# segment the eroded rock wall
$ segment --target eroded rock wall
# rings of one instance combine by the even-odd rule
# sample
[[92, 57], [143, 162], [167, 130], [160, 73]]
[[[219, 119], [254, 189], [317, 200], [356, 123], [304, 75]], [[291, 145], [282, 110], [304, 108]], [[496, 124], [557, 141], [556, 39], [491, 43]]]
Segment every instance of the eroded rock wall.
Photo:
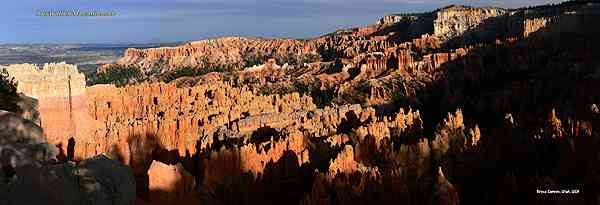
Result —
[[[277, 113], [291, 113], [297, 111], [311, 109], [315, 107], [310, 98], [300, 96], [296, 93], [282, 96], [277, 95], [265, 96], [257, 95], [255, 91], [244, 88], [235, 88], [223, 83], [208, 84], [187, 88], [177, 88], [175, 84], [159, 84], [146, 84], [121, 88], [106, 85], [92, 86], [87, 90], [89, 115], [94, 120], [103, 124], [93, 132], [89, 141], [78, 142], [76, 149], [78, 156], [86, 156], [109, 151], [116, 142], [120, 145], [118, 149], [127, 155], [128, 151], [127, 144], [128, 140], [136, 137], [155, 136], [160, 144], [167, 150], [178, 150], [181, 156], [196, 153], [197, 143], [206, 143], [211, 141], [215, 131], [222, 127], [231, 128], [234, 132], [246, 133], [253, 130], [248, 127], [261, 127], [271, 122], [283, 123], [292, 120], [277, 117]], [[248, 120], [243, 118], [261, 115], [261, 120]]]
[[[299, 55], [316, 53], [316, 49], [315, 45], [305, 43], [304, 41], [288, 39], [265, 39], [237, 37], [227, 37], [223, 38], [204, 40], [191, 42], [177, 47], [171, 47], [140, 49], [131, 48], [126, 50], [124, 56], [116, 63], [119, 65], [132, 66], [142, 68], [146, 70], [151, 68], [157, 66], [166, 70], [175, 69], [181, 67], [200, 67], [202, 68], [212, 66], [244, 66], [248, 54], [258, 58], [265, 56], [278, 56]], [[104, 66], [101, 71], [106, 69], [110, 66]]]
[[37, 99], [38, 109], [40, 117], [40, 121], [49, 142], [58, 146], [62, 149], [66, 151], [69, 138], [81, 137], [89, 135], [89, 117], [87, 117], [85, 76], [77, 70], [77, 66], [64, 63], [51, 63], [49, 64], [44, 64], [41, 68], [35, 65], [29, 64], [20, 64], [0, 67], [7, 70], [10, 76], [14, 77], [18, 83], [17, 90], [27, 96], [32, 97]]
[[452, 6], [441, 9], [437, 13], [437, 17], [434, 22], [434, 35], [445, 41], [459, 36], [470, 29], [473, 29], [477, 26], [483, 23], [486, 19], [502, 15], [506, 13], [505, 9], [495, 8], [475, 8], [464, 6]]

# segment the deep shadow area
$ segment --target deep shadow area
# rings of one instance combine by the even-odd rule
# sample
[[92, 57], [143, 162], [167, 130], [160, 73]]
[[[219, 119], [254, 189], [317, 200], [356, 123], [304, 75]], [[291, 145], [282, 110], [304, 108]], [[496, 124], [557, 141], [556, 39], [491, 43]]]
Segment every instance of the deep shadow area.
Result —
[[[401, 43], [410, 41], [413, 39], [418, 38], [425, 34], [429, 34], [433, 33], [434, 29], [433, 22], [436, 16], [436, 11], [433, 12], [403, 15], [403, 19], [400, 21], [391, 25], [381, 28], [377, 31], [371, 34], [370, 36], [382, 36], [389, 35], [388, 40], [397, 43]], [[408, 18], [413, 15], [416, 18]]]
[[[262, 144], [271, 140], [271, 138], [276, 141], [280, 139], [281, 135], [280, 136], [280, 132], [273, 128], [266, 126], [268, 127], [261, 127], [256, 130], [252, 132], [249, 142], [253, 144], [257, 147], [257, 151], [258, 149]], [[268, 149], [264, 150], [268, 152]]]
[[[449, 112], [458, 107], [463, 108], [464, 117], [478, 124], [483, 136], [480, 150], [448, 155], [434, 165], [438, 164], [453, 168], [448, 177], [457, 188], [462, 204], [547, 203], [552, 204], [562, 202], [581, 204], [596, 204], [600, 182], [597, 178], [600, 171], [597, 157], [598, 151], [590, 148], [599, 145], [600, 136], [586, 136], [576, 133], [577, 128], [562, 131], [563, 138], [557, 138], [549, 122], [552, 118], [547, 114], [556, 110], [558, 119], [569, 126], [578, 124], [597, 123], [598, 119], [589, 114], [589, 104], [599, 103], [600, 95], [596, 88], [599, 82], [595, 72], [600, 64], [599, 39], [600, 30], [596, 24], [599, 20], [598, 6], [586, 7], [584, 1], [568, 3], [560, 6], [562, 12], [578, 7], [575, 14], [564, 13], [547, 25], [525, 38], [517, 36], [515, 40], [507, 40], [502, 44], [490, 44], [473, 48], [467, 55], [443, 64], [439, 69], [445, 72], [444, 77], [434, 82], [419, 95], [424, 124], [430, 127], [439, 124]], [[561, 189], [579, 189], [581, 193], [572, 197], [555, 200], [540, 197], [534, 190], [549, 188]], [[497, 17], [492, 19], [465, 35], [470, 35], [499, 25]], [[425, 136], [433, 136], [436, 127], [425, 128]], [[512, 34], [505, 36], [493, 36], [489, 39], [498, 38], [502, 39], [511, 38]], [[512, 123], [506, 123], [506, 114], [511, 114]], [[459, 36], [461, 40], [468, 39], [473, 36]], [[457, 44], [463, 45], [470, 43], [463, 41]], [[543, 17], [544, 11], [535, 17]], [[479, 37], [476, 41], [486, 40]], [[503, 32], [495, 30], [499, 35]], [[514, 18], [529, 18], [523, 16]], [[456, 98], [451, 102], [450, 97]]]
[[337, 129], [337, 133], [343, 134], [342, 133], [348, 134], [354, 129], [355, 129], [361, 125], [360, 119], [358, 117], [355, 113], [354, 111], [350, 111], [345, 114], [345, 118], [342, 119], [340, 124], [338, 128]]
[[75, 140], [72, 136], [70, 139], [69, 137], [67, 148], [67, 160], [72, 161], [74, 160], [75, 154]]
[[[127, 141], [129, 149], [130, 154], [129, 161], [129, 165], [133, 170], [136, 181], [136, 195], [143, 200], [148, 201], [149, 199], [149, 180], [148, 171], [152, 162], [154, 159], [154, 153], [156, 150], [160, 150], [160, 146], [157, 140], [157, 136], [153, 134], [147, 134], [145, 135], [133, 135], [128, 137]], [[117, 148], [112, 150], [118, 150]], [[122, 154], [120, 158], [123, 158]]]
[[207, 204], [295, 204], [299, 202], [305, 194], [310, 191], [313, 179], [313, 173], [307, 166], [298, 166], [298, 158], [294, 152], [287, 150], [277, 162], [268, 162], [262, 174], [256, 176], [251, 173], [243, 173], [236, 175], [227, 176], [221, 183], [217, 184], [212, 188], [207, 187], [208, 190], [203, 193], [202, 203]]

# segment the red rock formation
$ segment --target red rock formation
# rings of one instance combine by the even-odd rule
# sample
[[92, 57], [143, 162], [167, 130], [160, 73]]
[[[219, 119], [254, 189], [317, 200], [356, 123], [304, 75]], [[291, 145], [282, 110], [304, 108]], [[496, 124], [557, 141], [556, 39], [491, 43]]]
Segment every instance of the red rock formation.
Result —
[[551, 23], [552, 19], [548, 18], [536, 18], [532, 19], [528, 19], [524, 21], [523, 30], [523, 37], [525, 38], [529, 37], [530, 34], [535, 32], [544, 27], [548, 24]]
[[[438, 48], [440, 47], [440, 43], [438, 39], [437, 38], [433, 36], [428, 34], [425, 34], [418, 38], [412, 39], [412, 44], [408, 44], [409, 45], [413, 45], [417, 48], [434, 48], [432, 49]], [[407, 43], [405, 43], [406, 46]]]
[[[381, 142], [384, 138], [391, 139], [398, 136], [393, 136], [395, 135], [415, 130], [419, 130], [423, 128], [422, 125], [423, 124], [418, 111], [414, 112], [410, 110], [405, 113], [403, 109], [399, 109], [401, 110], [396, 114], [395, 118], [391, 119], [386, 117], [381, 120], [376, 120], [366, 125], [360, 127], [356, 129], [356, 134], [361, 141], [367, 136], [371, 136], [375, 139], [376, 147], [379, 148]], [[375, 118], [373, 113], [373, 118]]]
[[183, 168], [181, 164], [173, 165], [167, 165], [157, 161], [153, 161], [148, 171], [150, 196], [150, 204], [169, 204], [180, 203], [189, 204], [193, 203], [193, 196], [195, 184], [194, 177]]
[[438, 126], [435, 138], [432, 142], [432, 149], [438, 153], [442, 155], [449, 151], [450, 148], [461, 150], [464, 145], [465, 145], [466, 141], [464, 138], [464, 128], [462, 111], [459, 109], [453, 114], [448, 112], [448, 117]]
[[406, 50], [400, 50], [397, 55], [398, 61], [398, 68], [402, 70], [406, 70], [412, 66], [414, 62], [414, 60], [410, 51]]
[[[281, 96], [259, 96], [245, 88], [234, 88], [226, 84], [206, 84], [190, 88], [178, 88], [173, 84], [147, 84], [147, 85], [118, 88], [106, 86], [98, 86], [90, 87], [87, 92], [88, 98], [89, 114], [95, 121], [104, 122], [104, 125], [94, 131], [92, 140], [77, 142], [76, 151], [79, 156], [86, 156], [98, 152], [106, 152], [115, 143], [120, 144], [119, 148], [126, 156], [128, 152], [126, 146], [128, 139], [135, 136], [155, 136], [160, 144], [167, 150], [178, 150], [180, 155], [184, 156], [188, 152], [192, 154], [196, 153], [197, 143], [201, 143], [202, 148], [206, 147], [212, 140], [211, 136], [219, 127], [226, 126], [237, 132], [244, 132], [247, 126], [243, 120], [237, 123], [229, 123], [242, 119], [246, 113], [250, 115], [256, 115], [260, 113], [267, 113], [290, 112], [314, 108], [310, 98], [300, 96], [296, 94]], [[259, 121], [255, 126], [262, 126]]]
[[377, 167], [371, 168], [373, 167], [367, 167], [355, 161], [354, 156], [354, 151], [351, 145], [346, 145], [341, 153], [330, 163], [329, 168], [329, 179], [333, 179], [339, 174], [351, 174], [357, 172], [359, 172], [368, 176], [376, 176], [380, 175]]
[[[315, 44], [308, 44], [303, 41], [287, 39], [275, 39], [271, 40], [236, 37], [214, 39], [197, 41], [176, 47], [155, 48], [145, 49], [127, 49], [123, 58], [121, 58], [116, 64], [127, 66], [134, 66], [147, 69], [153, 66], [159, 66], [164, 69], [168, 70], [183, 66], [194, 67], [222, 66], [233, 65], [239, 65], [243, 66], [246, 62], [244, 60], [246, 54], [250, 54], [258, 56], [284, 56], [296, 54], [298, 55], [315, 53], [316, 49]], [[100, 71], [107, 69], [111, 65], [106, 65]]]
[[[212, 187], [219, 183], [228, 177], [240, 176], [244, 173], [252, 173], [254, 177], [263, 175], [266, 169], [267, 164], [279, 161], [287, 151], [292, 151], [297, 157], [297, 161], [291, 163], [297, 163], [299, 167], [302, 163], [309, 163], [307, 146], [304, 137], [298, 133], [292, 133], [284, 140], [276, 141], [270, 140], [259, 145], [249, 144], [233, 149], [226, 149], [224, 148], [217, 152], [211, 152], [209, 158], [202, 162], [206, 168], [203, 175], [206, 177], [204, 181], [204, 186]], [[263, 148], [268, 145], [269, 149]]]

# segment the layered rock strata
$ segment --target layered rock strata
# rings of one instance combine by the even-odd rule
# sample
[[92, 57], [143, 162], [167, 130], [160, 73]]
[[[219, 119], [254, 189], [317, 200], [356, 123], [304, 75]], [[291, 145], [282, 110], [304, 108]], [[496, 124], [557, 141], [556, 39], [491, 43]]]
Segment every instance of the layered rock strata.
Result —
[[[211, 39], [191, 42], [181, 46], [175, 47], [171, 47], [144, 49], [139, 49], [131, 48], [126, 50], [124, 57], [119, 60], [117, 64], [128, 66], [133, 66], [148, 69], [154, 66], [164, 67], [165, 70], [174, 69], [182, 66], [195, 67], [222, 66], [229, 66], [233, 65], [242, 66], [246, 64], [245, 60], [250, 57], [259, 59], [263, 56], [277, 56], [302, 55], [315, 53], [316, 48], [312, 45], [306, 44], [302, 41], [289, 39], [259, 39], [239, 37], [227, 37], [225, 38]], [[104, 66], [101, 70], [110, 68], [110, 66]]]

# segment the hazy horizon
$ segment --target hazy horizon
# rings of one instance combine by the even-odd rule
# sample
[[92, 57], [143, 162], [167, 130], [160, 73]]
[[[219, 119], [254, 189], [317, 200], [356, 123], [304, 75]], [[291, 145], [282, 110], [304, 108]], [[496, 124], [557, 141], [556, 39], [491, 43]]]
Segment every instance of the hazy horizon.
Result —
[[[431, 11], [452, 4], [475, 6], [492, 6], [511, 8], [562, 2], [564, 0], [535, 0], [527, 1], [509, 0], [505, 1], [493, 0], [444, 0], [440, 1], [428, 0], [376, 0], [367, 2], [355, 0], [346, 1], [338, 0], [327, 1], [319, 0], [307, 0], [288, 2], [281, 0], [251, 1], [237, 0], [222, 2], [214, 0], [159, 0], [150, 2], [142, 0], [98, 0], [81, 2], [81, 0], [22, 0], [18, 2], [11, 2], [4, 6], [0, 10], [5, 16], [0, 21], [0, 30], [4, 31], [0, 36], [0, 44], [128, 44], [173, 43], [228, 36], [246, 36], [276, 38], [296, 38], [303, 39], [321, 36], [339, 29], [366, 25], [375, 22], [385, 15]], [[116, 12], [117, 16], [91, 17], [52, 17], [36, 16], [40, 11], [65, 11], [63, 10]]]

